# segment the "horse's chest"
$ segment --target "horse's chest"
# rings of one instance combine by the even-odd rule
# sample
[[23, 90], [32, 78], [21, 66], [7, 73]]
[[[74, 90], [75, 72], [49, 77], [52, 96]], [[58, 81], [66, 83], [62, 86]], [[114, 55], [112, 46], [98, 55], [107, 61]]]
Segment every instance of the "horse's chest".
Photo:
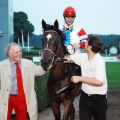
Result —
[[47, 85], [49, 93], [52, 94], [56, 94], [56, 91], [60, 90], [62, 88], [67, 84], [68, 84], [70, 80], [67, 76], [66, 78], [63, 74], [63, 76], [51, 76], [49, 77]]
[[54, 80], [64, 80], [68, 75], [68, 74], [65, 70], [64, 68], [57, 67], [56, 69], [52, 70], [49, 76], [49, 79]]

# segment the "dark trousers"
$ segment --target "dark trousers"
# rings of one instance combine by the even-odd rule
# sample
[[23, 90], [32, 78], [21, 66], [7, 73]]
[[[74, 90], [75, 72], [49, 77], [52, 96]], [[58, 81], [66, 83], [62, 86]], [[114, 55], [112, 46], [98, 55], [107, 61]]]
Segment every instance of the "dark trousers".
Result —
[[80, 120], [106, 120], [107, 103], [106, 95], [88, 95], [82, 91], [80, 96], [79, 109]]

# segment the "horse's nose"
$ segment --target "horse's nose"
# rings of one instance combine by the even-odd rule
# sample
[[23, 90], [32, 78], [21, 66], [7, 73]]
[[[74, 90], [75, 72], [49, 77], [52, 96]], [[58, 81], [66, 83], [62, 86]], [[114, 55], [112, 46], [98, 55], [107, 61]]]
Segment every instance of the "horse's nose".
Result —
[[50, 65], [51, 64], [51, 60], [42, 59], [41, 62], [42, 65]]

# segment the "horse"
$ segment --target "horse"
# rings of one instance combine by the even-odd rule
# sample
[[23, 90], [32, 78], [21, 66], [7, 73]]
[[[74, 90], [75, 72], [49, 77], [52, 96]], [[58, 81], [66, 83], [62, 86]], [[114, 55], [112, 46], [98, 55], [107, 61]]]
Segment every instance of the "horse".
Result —
[[74, 120], [75, 114], [75, 109], [73, 103], [75, 97], [78, 92], [79, 87], [78, 87], [79, 85], [71, 83], [71, 76], [74, 75], [81, 75], [81, 71], [78, 72], [80, 73], [76, 73], [74, 69], [75, 68], [75, 64], [73, 63], [65, 63], [64, 56], [68, 53], [64, 44], [64, 36], [63, 32], [59, 29], [59, 24], [57, 20], [54, 23], [54, 25], [45, 24], [47, 23], [43, 20], [42, 19], [43, 36], [42, 40], [43, 44], [43, 51], [41, 60], [41, 64], [42, 66], [45, 70], [50, 69], [49, 74], [47, 85], [48, 92], [50, 99], [50, 105], [53, 111], [55, 118], [55, 120], [61, 120], [61, 114], [60, 105], [62, 102], [64, 107], [63, 120]]

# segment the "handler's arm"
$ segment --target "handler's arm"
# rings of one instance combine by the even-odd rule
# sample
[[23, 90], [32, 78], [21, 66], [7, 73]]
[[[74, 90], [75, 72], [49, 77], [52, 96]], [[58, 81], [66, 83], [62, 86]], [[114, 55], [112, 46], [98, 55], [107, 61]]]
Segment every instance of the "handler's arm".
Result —
[[65, 59], [68, 61], [65, 63], [73, 63], [73, 62], [80, 66], [81, 66], [81, 63], [83, 59], [83, 53], [79, 54], [76, 54], [64, 56], [64, 60]]
[[43, 76], [41, 75], [45, 74], [45, 70], [43, 69], [41, 65], [37, 65], [33, 63], [32, 64], [32, 68], [35, 75], [36, 76]]
[[82, 82], [93, 86], [102, 86], [105, 81], [106, 75], [105, 67], [105, 63], [102, 59], [98, 61], [96, 61], [96, 66], [95, 64], [96, 68], [95, 70], [94, 73], [95, 71], [95, 76], [91, 77], [79, 76], [72, 76], [71, 81], [72, 79], [73, 84], [74, 83]]
[[93, 77], [89, 77], [77, 76], [72, 76], [71, 81], [74, 83], [82, 82], [93, 86], [102, 86], [103, 84], [104, 83], [100, 81]]

